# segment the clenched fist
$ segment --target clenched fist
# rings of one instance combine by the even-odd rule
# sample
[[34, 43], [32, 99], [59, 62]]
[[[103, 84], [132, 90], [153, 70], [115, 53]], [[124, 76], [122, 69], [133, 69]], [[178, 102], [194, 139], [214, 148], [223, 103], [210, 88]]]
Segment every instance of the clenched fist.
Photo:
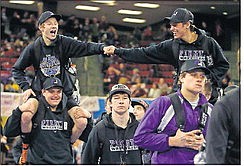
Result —
[[103, 48], [104, 54], [109, 55], [114, 55], [114, 52], [116, 48], [115, 46], [107, 46]]

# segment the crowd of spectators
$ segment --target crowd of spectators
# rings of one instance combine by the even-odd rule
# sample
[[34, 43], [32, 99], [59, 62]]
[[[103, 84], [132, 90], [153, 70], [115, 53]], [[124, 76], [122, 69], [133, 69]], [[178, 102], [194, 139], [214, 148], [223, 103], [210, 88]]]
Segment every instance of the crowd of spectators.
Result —
[[[173, 67], [169, 65], [158, 65], [158, 68], [153, 67], [156, 65], [142, 64], [133, 64], [121, 62], [119, 63], [112, 63], [105, 72], [106, 73], [104, 77], [104, 91], [107, 92], [113, 85], [118, 83], [121, 84], [126, 84], [131, 89], [132, 93], [132, 97], [139, 97], [154, 98], [158, 97], [161, 95], [166, 95], [170, 93], [172, 89], [173, 80], [173, 76], [174, 72]], [[166, 74], [164, 73], [168, 73], [168, 75]]]
[[[150, 44], [154, 44], [172, 37], [169, 27], [165, 24], [157, 25], [157, 28], [150, 26], [148, 26], [143, 29], [136, 27], [133, 31], [129, 32], [118, 30], [111, 23], [110, 25], [105, 16], [101, 16], [101, 18], [85, 18], [84, 20], [76, 17], [75, 15], [70, 15], [72, 16], [62, 18], [59, 22], [59, 33], [68, 36], [84, 41], [102, 42], [107, 45], [111, 45], [127, 47], [134, 47], [145, 46]], [[116, 56], [112, 58], [103, 56], [103, 67], [102, 71], [104, 76], [104, 94], [106, 94], [113, 85], [119, 83], [125, 84], [132, 89], [132, 97], [157, 97], [160, 95], [167, 95], [171, 90], [174, 70], [172, 66], [162, 65], [153, 65], [137, 64], [137, 65], [126, 63], [121, 59]], [[11, 70], [12, 66], [15, 62], [23, 49], [39, 35], [36, 27], [37, 13], [28, 11], [17, 10], [1, 7], [1, 17], [2, 21], [1, 28], [1, 54], [0, 58], [1, 80], [1, 91], [16, 92], [21, 92], [18, 86], [11, 77]], [[30, 67], [27, 77], [30, 81], [33, 78], [34, 72]], [[218, 34], [221, 33], [221, 26], [219, 22], [217, 22], [218, 28]], [[201, 25], [207, 30], [207, 26], [205, 22]]]

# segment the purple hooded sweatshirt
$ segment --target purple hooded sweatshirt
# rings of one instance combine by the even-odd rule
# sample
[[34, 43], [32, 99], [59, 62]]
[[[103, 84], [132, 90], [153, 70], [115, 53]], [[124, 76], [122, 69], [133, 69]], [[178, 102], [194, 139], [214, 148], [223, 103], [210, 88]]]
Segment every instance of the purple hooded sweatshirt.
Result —
[[[193, 161], [194, 156], [196, 155], [198, 151], [189, 148], [181, 147], [170, 147], [168, 141], [170, 136], [174, 136], [178, 129], [174, 112], [169, 96], [162, 96], [154, 100], [151, 104], [144, 117], [140, 123], [135, 133], [134, 138], [135, 144], [142, 148], [147, 149], [153, 152], [151, 160], [151, 164], [194, 164]], [[200, 94], [198, 103], [194, 110], [190, 104], [182, 95], [179, 91], [177, 93], [180, 97], [185, 114], [185, 123], [184, 132], [187, 132], [198, 129], [199, 122], [202, 110], [200, 106], [208, 102], [204, 95]], [[209, 116], [212, 109], [212, 105], [209, 103], [208, 112]], [[205, 138], [207, 125], [206, 124], [203, 133]]]

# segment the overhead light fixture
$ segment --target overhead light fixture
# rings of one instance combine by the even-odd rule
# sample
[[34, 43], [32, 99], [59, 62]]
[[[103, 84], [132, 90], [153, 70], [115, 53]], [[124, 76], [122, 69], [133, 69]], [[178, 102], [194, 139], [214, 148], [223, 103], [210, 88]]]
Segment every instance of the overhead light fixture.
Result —
[[109, 3], [115, 3], [115, 0], [91, 0], [92, 2], [99, 3], [106, 3], [104, 4]]
[[151, 8], [157, 8], [161, 5], [158, 4], [148, 3], [135, 3], [134, 6], [138, 7]]
[[142, 14], [142, 11], [128, 10], [122, 9], [117, 11], [119, 12], [117, 13], [123, 14], [134, 15], [138, 15]]
[[35, 1], [22, 1], [10, 0], [9, 3], [22, 4], [26, 5], [30, 5], [35, 3]]
[[225, 15], [228, 15], [228, 12], [224, 12], [221, 14]]
[[210, 9], [215, 10], [216, 9], [215, 6], [211, 6]]
[[110, 6], [114, 6], [116, 1], [114, 0], [91, 0], [91, 2], [98, 3], [100, 3], [105, 4]]
[[122, 21], [132, 23], [144, 23], [147, 21], [145, 19], [141, 19], [131, 18], [123, 18]]
[[81, 5], [77, 5], [75, 8], [75, 9], [84, 10], [92, 11], [96, 11], [100, 10], [100, 7], [92, 6]]

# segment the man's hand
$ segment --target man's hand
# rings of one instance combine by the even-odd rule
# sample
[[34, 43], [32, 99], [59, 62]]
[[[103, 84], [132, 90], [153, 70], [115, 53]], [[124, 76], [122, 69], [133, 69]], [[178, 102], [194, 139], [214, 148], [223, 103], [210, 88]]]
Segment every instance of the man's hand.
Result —
[[109, 55], [114, 55], [114, 52], [116, 47], [115, 47], [111, 45], [112, 46], [106, 46], [103, 48], [104, 54]]
[[171, 137], [169, 137], [169, 146], [181, 147], [185, 147], [190, 148], [195, 150], [199, 150], [200, 149], [202, 144], [204, 140], [203, 133], [202, 135], [200, 130], [193, 130], [189, 132], [183, 132], [179, 129], [178, 129], [175, 136]]
[[27, 89], [27, 90], [23, 92], [23, 98], [24, 102], [28, 100], [27, 99], [31, 96], [31, 94], [35, 96], [36, 96], [36, 95], [32, 89]]
[[69, 112], [72, 118], [73, 117], [74, 119], [85, 118], [90, 118], [91, 117], [91, 113], [83, 109], [79, 106], [75, 106], [69, 110]]

